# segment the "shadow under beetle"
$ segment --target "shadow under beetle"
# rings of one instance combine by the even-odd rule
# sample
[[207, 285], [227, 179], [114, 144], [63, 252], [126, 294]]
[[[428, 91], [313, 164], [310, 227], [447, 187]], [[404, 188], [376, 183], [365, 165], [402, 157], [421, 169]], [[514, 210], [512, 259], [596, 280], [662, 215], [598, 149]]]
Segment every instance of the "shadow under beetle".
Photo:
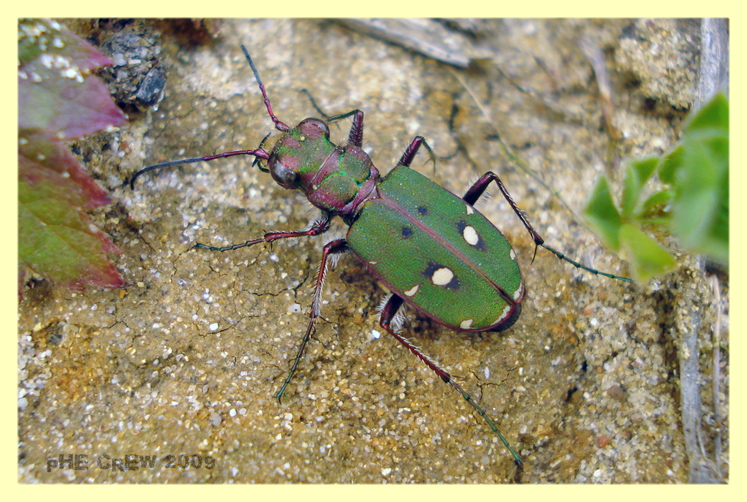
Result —
[[449, 192], [409, 167], [420, 147], [424, 145], [433, 160], [436, 156], [421, 136], [415, 137], [402, 155], [397, 166], [382, 178], [369, 157], [362, 149], [364, 113], [357, 109], [345, 114], [327, 118], [327, 123], [353, 116], [347, 144], [341, 147], [330, 142], [328, 124], [320, 119], [306, 118], [292, 129], [275, 116], [257, 70], [244, 45], [242, 49], [253, 71], [270, 117], [282, 135], [270, 153], [263, 148], [264, 139], [257, 149], [227, 152], [217, 155], [169, 161], [144, 168], [132, 177], [130, 184], [146, 172], [166, 167], [241, 155], [253, 155], [257, 161], [266, 160], [267, 167], [258, 166], [284, 188], [302, 190], [310, 202], [322, 211], [322, 216], [305, 230], [267, 233], [261, 238], [230, 246], [215, 247], [197, 243], [194, 247], [217, 251], [227, 251], [288, 238], [319, 235], [327, 231], [334, 216], [339, 216], [349, 227], [346, 238], [332, 240], [324, 246], [307, 328], [289, 374], [275, 397], [280, 400], [298, 365], [320, 312], [321, 295], [329, 257], [350, 251], [393, 292], [381, 305], [380, 326], [450, 385], [472, 406], [498, 436], [520, 466], [522, 461], [486, 413], [449, 374], [400, 333], [404, 317], [400, 309], [406, 303], [428, 317], [455, 330], [469, 332], [502, 331], [512, 326], [519, 317], [525, 289], [515, 253], [501, 232], [473, 206], [493, 180], [528, 232], [537, 246], [541, 246], [577, 267], [595, 274], [630, 282], [627, 278], [601, 272], [578, 263], [545, 244], [513, 200], [496, 174], [487, 172], [461, 198]]

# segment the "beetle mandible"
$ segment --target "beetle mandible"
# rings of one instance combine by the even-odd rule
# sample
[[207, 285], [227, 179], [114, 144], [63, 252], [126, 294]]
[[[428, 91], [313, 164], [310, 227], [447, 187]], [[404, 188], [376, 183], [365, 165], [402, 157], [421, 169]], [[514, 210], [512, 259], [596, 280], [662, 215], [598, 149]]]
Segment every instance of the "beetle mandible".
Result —
[[[409, 167], [422, 145], [434, 161], [435, 155], [422, 136], [416, 136], [405, 150], [398, 164], [383, 178], [362, 148], [364, 113], [358, 109], [323, 120], [308, 117], [294, 127], [289, 127], [275, 116], [258, 72], [246, 48], [241, 45], [260, 89], [267, 112], [281, 136], [270, 153], [263, 148], [264, 139], [258, 148], [159, 163], [140, 170], [130, 180], [131, 189], [138, 177], [147, 172], [166, 167], [241, 155], [253, 155], [261, 170], [268, 173], [285, 189], [300, 189], [312, 204], [322, 211], [322, 216], [305, 230], [266, 233], [263, 237], [224, 247], [215, 247], [197, 243], [192, 247], [218, 251], [227, 251], [288, 238], [320, 235], [329, 230], [332, 217], [339, 216], [349, 227], [346, 238], [332, 240], [324, 246], [314, 292], [308, 326], [288, 375], [275, 397], [280, 400], [294, 374], [320, 314], [321, 295], [329, 258], [350, 251], [361, 261], [367, 270], [388, 286], [392, 293], [382, 304], [379, 325], [458, 392], [491, 427], [521, 466], [521, 460], [490, 417], [448, 373], [400, 333], [403, 320], [402, 307], [406, 303], [428, 317], [454, 330], [467, 332], [502, 331], [511, 327], [519, 317], [525, 289], [515, 253], [503, 234], [474, 207], [491, 182], [495, 183], [534, 241], [535, 247], [542, 246], [561, 259], [589, 272], [628, 282], [630, 279], [598, 271], [574, 261], [546, 244], [516, 204], [497, 175], [488, 171], [460, 198]], [[335, 145], [329, 141], [330, 132], [327, 123], [353, 116], [347, 145]]]

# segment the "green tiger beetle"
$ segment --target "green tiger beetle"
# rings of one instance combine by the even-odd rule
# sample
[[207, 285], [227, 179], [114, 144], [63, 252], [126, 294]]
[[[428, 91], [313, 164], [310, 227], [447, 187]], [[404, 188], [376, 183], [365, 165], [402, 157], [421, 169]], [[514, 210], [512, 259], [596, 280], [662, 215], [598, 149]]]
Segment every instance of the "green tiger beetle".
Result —
[[[388, 286], [393, 293], [385, 299], [380, 310], [380, 326], [458, 392], [487, 423], [521, 466], [521, 460], [490, 417], [448, 373], [401, 334], [404, 318], [402, 307], [406, 303], [424, 315], [454, 330], [463, 332], [502, 331], [511, 327], [519, 317], [525, 290], [516, 254], [503, 234], [474, 207], [491, 182], [495, 182], [506, 200], [530, 234], [536, 247], [541, 246], [574, 266], [592, 273], [627, 282], [632, 280], [584, 266], [547, 245], [530, 224], [495, 173], [487, 172], [460, 198], [409, 167], [420, 147], [424, 146], [434, 162], [436, 156], [421, 135], [414, 138], [393, 169], [383, 178], [362, 147], [364, 113], [358, 109], [323, 120], [308, 117], [291, 128], [275, 116], [257, 69], [243, 44], [242, 49], [252, 69], [270, 118], [281, 135], [271, 152], [264, 150], [264, 139], [256, 149], [233, 151], [216, 155], [170, 161], [146, 167], [131, 177], [130, 186], [144, 173], [166, 167], [243, 155], [254, 156], [260, 170], [268, 172], [277, 183], [287, 189], [301, 189], [312, 204], [322, 210], [322, 216], [305, 230], [266, 233], [263, 237], [224, 247], [215, 247], [197, 243], [192, 247], [218, 251], [228, 251], [283, 239], [319, 235], [329, 230], [331, 219], [338, 215], [349, 227], [346, 238], [329, 241], [324, 247], [317, 277], [308, 326], [288, 375], [275, 397], [280, 400], [294, 374], [320, 314], [321, 296], [329, 258], [349, 251], [359, 259], [368, 271]], [[330, 143], [328, 122], [353, 117], [347, 144], [342, 146]]]

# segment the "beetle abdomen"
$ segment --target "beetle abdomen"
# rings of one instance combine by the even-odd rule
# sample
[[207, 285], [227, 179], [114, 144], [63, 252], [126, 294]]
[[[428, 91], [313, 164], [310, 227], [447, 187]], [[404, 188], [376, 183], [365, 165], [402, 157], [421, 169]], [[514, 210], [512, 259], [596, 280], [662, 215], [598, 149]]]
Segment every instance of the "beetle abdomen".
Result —
[[397, 166], [378, 184], [379, 197], [364, 203], [358, 218], [349, 229], [347, 239], [350, 248], [368, 268], [408, 303], [440, 322], [456, 330], [478, 331], [494, 328], [515, 319], [524, 291], [516, 256], [510, 245], [497, 228], [465, 201], [406, 166]]

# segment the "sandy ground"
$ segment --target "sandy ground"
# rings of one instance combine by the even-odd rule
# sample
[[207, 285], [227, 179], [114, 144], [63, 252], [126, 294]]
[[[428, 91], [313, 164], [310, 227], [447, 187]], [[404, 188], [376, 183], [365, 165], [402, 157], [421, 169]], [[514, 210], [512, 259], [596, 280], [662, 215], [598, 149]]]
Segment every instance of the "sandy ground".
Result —
[[[243, 157], [189, 166], [142, 178], [134, 194], [122, 182], [135, 171], [155, 162], [255, 147], [272, 128], [240, 44], [252, 53], [278, 117], [291, 124], [317, 114], [300, 89], [307, 88], [327, 114], [359, 108], [365, 112], [364, 145], [382, 174], [393, 167], [415, 134], [424, 136], [440, 156], [462, 151], [433, 170], [423, 154], [412, 166], [459, 195], [484, 171], [496, 171], [547, 242], [596, 268], [626, 275], [626, 264], [603, 247], [578, 216], [595, 181], [605, 170], [610, 157], [594, 75], [577, 42], [584, 35], [603, 49], [611, 77], [617, 125], [625, 136], [615, 152], [620, 159], [660, 153], [674, 141], [694, 92], [697, 63], [697, 24], [637, 21], [493, 21], [484, 26], [493, 33], [484, 43], [497, 62], [480, 70], [459, 70], [330, 22], [285, 20], [223, 22], [217, 37], [191, 47], [167, 31], [159, 38], [169, 80], [161, 106], [134, 117], [129, 126], [82, 145], [89, 170], [118, 202], [97, 214], [97, 222], [124, 252], [115, 259], [129, 285], [124, 290], [71, 292], [41, 284], [25, 289], [19, 312], [19, 482], [324, 482], [328, 483], [687, 482], [689, 474], [679, 400], [680, 338], [701, 318], [705, 442], [712, 453], [712, 397], [709, 393], [713, 296], [704, 273], [690, 257], [678, 255], [678, 270], [647, 285], [628, 285], [583, 273], [540, 249], [533, 263], [532, 241], [497, 192], [479, 208], [501, 229], [517, 251], [528, 291], [520, 320], [505, 333], [462, 334], [411, 314], [406, 335], [453, 373], [495, 421], [524, 461], [522, 471], [478, 415], [454, 392], [378, 327], [377, 307], [385, 292], [350, 255], [328, 274], [321, 320], [280, 406], [272, 397], [284, 380], [305, 329], [323, 238], [293, 240], [226, 253], [188, 250], [195, 241], [224, 246], [260, 236], [266, 230], [303, 228], [318, 213], [298, 194], [285, 191]], [[505, 155], [496, 135], [544, 182], [544, 186]], [[331, 130], [337, 142], [346, 141], [349, 121]], [[479, 100], [485, 114], [453, 74], [455, 70]], [[498, 74], [496, 64], [514, 80], [526, 93]], [[163, 25], [142, 24], [142, 30], [164, 30]], [[728, 281], [721, 295], [728, 313]], [[345, 227], [337, 221], [334, 235], [344, 235]]]

